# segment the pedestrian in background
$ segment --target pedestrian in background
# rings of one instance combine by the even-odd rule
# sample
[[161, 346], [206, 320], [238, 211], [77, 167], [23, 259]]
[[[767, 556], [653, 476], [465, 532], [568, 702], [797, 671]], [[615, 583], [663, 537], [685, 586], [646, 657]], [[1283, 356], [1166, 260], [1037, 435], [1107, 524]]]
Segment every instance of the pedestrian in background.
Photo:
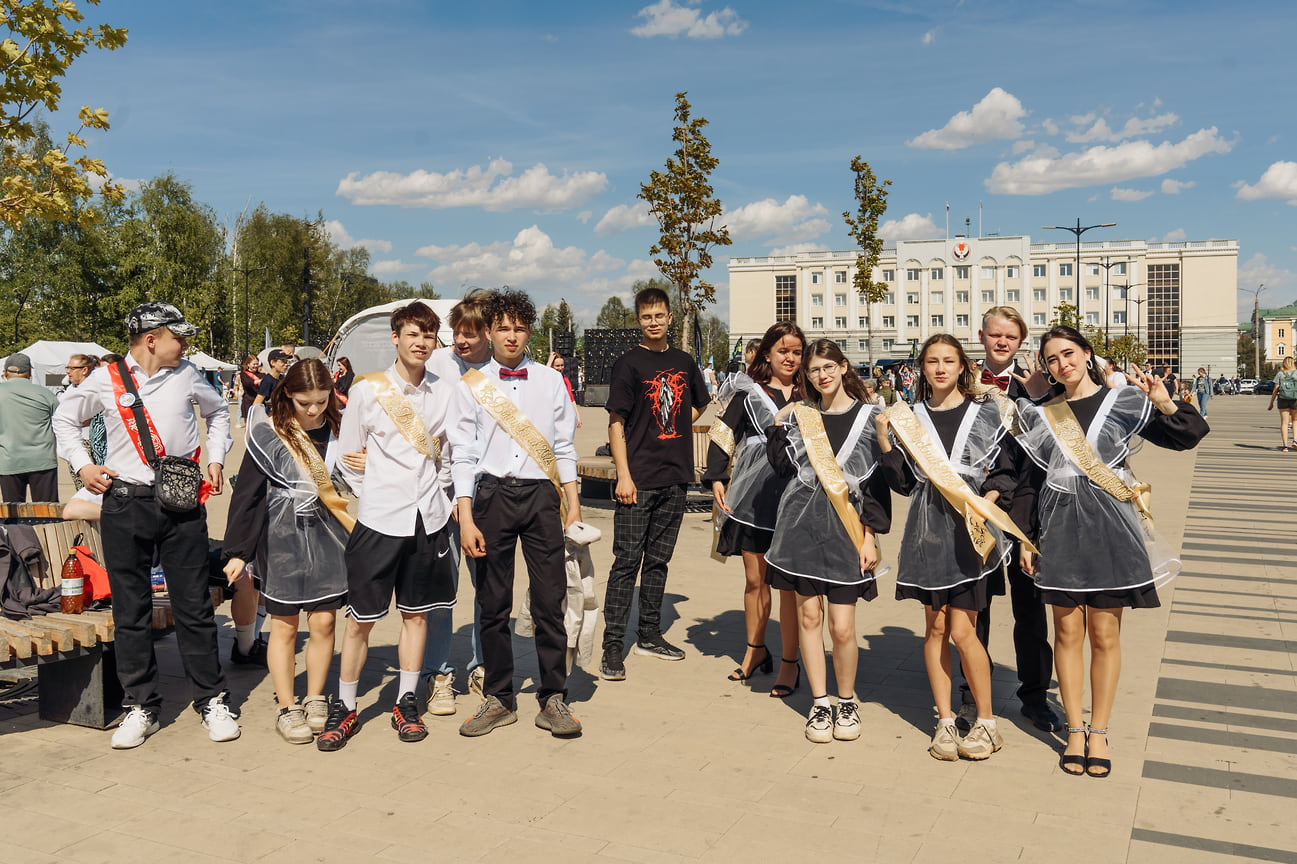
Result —
[[58, 500], [57, 481], [57, 457], [51, 421], [59, 402], [50, 390], [31, 382], [32, 368], [30, 358], [24, 353], [16, 353], [6, 358], [0, 390], [0, 498], [7, 502], [24, 502], [29, 488], [34, 501], [53, 502]]

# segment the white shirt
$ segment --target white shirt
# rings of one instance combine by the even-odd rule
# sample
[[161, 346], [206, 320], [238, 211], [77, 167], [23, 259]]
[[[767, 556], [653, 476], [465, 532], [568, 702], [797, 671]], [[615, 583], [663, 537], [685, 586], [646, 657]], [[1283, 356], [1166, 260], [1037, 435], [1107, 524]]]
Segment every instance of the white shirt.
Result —
[[[452, 449], [452, 472], [456, 497], [473, 497], [477, 477], [484, 474], [525, 479], [549, 479], [544, 471], [477, 401], [466, 383], [461, 381], [455, 385], [448, 424], [448, 434]], [[574, 440], [577, 413], [558, 371], [524, 358], [518, 369], [527, 369], [528, 379], [500, 379], [500, 363], [493, 358], [480, 370], [536, 427], [553, 448], [561, 483], [574, 482], [577, 478]]]
[[[339, 433], [339, 452], [345, 454], [367, 449], [365, 470], [362, 475], [339, 461], [338, 471], [359, 499], [357, 519], [369, 529], [388, 536], [407, 537], [414, 535], [416, 516], [421, 516], [425, 533], [431, 534], [441, 529], [450, 517], [450, 502], [439, 474], [447, 467], [420, 454], [401, 433], [378, 402], [372, 384], [358, 377], [353, 383]], [[410, 402], [431, 439], [439, 439], [445, 447], [447, 405], [451, 398], [451, 381], [425, 368], [424, 378], [417, 387], [408, 383], [398, 374], [395, 363], [383, 373]]]
[[474, 364], [466, 362], [452, 345], [434, 350], [427, 363], [427, 368], [440, 376], [456, 380], [470, 369], [482, 369], [490, 360], [490, 354], [486, 361]]
[[[229, 410], [219, 391], [209, 385], [192, 362], [182, 360], [178, 366], [162, 368], [148, 377], [133, 355], [127, 353], [126, 361], [148, 414], [161, 439], [167, 456], [191, 457], [201, 444], [194, 402], [207, 424], [207, 464], [222, 464], [231, 445]], [[52, 420], [59, 454], [76, 471], [93, 462], [81, 443], [84, 423], [100, 412], [104, 414], [107, 443], [105, 466], [117, 472], [120, 479], [129, 483], [153, 485], [154, 470], [146, 465], [124, 425], [107, 366], [92, 371], [80, 386], [67, 390]]]

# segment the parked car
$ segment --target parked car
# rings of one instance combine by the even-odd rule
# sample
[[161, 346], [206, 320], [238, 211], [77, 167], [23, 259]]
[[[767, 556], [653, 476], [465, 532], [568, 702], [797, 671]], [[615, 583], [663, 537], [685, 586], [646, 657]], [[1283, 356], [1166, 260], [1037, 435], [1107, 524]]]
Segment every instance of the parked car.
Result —
[[1275, 381], [1271, 380], [1259, 382], [1254, 389], [1255, 394], [1260, 395], [1268, 395], [1274, 392], [1276, 385]]
[[1239, 394], [1255, 394], [1258, 383], [1257, 379], [1253, 378], [1245, 378], [1240, 381]]

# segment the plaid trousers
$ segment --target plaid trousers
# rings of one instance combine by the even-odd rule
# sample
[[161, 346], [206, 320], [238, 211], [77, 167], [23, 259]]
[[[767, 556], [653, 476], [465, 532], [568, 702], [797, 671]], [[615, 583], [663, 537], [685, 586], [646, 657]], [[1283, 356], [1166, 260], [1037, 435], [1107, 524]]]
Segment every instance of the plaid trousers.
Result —
[[657, 489], [637, 489], [637, 504], [627, 505], [618, 503], [614, 514], [613, 563], [609, 576], [604, 605], [605, 630], [602, 643], [605, 648], [622, 644], [626, 632], [637, 573], [640, 577], [638, 636], [645, 637], [660, 634], [661, 605], [667, 577], [667, 566], [673, 554], [683, 517], [687, 486], [681, 484]]

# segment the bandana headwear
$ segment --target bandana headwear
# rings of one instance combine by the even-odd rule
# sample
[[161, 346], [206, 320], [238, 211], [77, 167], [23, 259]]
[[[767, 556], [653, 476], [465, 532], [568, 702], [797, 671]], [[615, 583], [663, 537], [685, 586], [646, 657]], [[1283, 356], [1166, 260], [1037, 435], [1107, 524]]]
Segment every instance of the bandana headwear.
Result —
[[125, 319], [129, 335], [135, 335], [151, 331], [161, 327], [167, 327], [176, 335], [182, 337], [191, 337], [198, 332], [197, 326], [186, 321], [182, 312], [176, 307], [168, 303], [157, 301], [152, 301], [136, 305]]

